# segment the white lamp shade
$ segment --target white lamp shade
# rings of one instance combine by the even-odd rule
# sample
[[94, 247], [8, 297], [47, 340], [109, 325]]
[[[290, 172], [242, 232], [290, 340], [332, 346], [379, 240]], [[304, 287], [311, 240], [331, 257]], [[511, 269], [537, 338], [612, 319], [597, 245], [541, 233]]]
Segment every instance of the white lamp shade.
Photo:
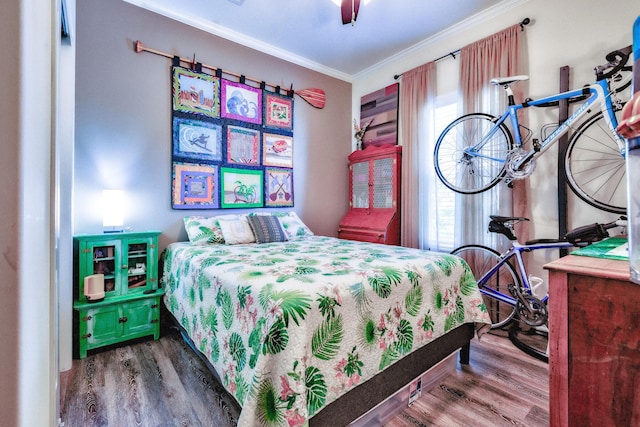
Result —
[[103, 216], [103, 227], [122, 227], [123, 223], [124, 199], [124, 192], [121, 190], [103, 190], [102, 194], [103, 210], [102, 208]]

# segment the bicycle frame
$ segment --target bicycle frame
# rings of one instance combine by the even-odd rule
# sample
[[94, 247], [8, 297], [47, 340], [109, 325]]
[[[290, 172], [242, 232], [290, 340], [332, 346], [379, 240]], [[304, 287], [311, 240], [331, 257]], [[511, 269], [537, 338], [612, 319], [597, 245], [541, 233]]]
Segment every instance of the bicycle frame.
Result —
[[[541, 142], [539, 148], [534, 148], [530, 150], [518, 161], [514, 165], [514, 169], [518, 169], [528, 161], [545, 151], [564, 134], [570, 129], [573, 124], [590, 111], [590, 107], [599, 101], [601, 110], [608, 126], [618, 145], [621, 156], [625, 157], [626, 153], [624, 140], [616, 133], [617, 121], [613, 108], [607, 79], [602, 79], [582, 89], [573, 90], [519, 104], [513, 104], [513, 93], [507, 85], [505, 89], [509, 96], [510, 104], [504, 114], [494, 122], [494, 126], [480, 142], [464, 151], [470, 156], [487, 158], [504, 164], [508, 160], [481, 155], [479, 151], [494, 135], [502, 124], [509, 119], [514, 135], [516, 148], [522, 148], [523, 144], [520, 132], [520, 126], [517, 114], [520, 109], [531, 107], [544, 107], [548, 104], [579, 97], [589, 94], [580, 107]], [[630, 72], [623, 80], [632, 78]]]
[[[563, 241], [544, 243], [520, 244], [516, 240], [508, 250], [500, 255], [500, 261], [482, 276], [477, 282], [481, 293], [512, 306], [516, 306], [518, 300], [511, 295], [508, 295], [485, 286], [485, 285], [492, 276], [497, 273], [500, 267], [511, 259], [515, 257], [516, 261], [516, 268], [522, 282], [522, 287], [531, 291], [531, 288], [522, 253], [543, 249], [552, 249], [569, 248], [574, 246], [572, 243]], [[545, 303], [549, 299], [547, 294], [540, 300]]]

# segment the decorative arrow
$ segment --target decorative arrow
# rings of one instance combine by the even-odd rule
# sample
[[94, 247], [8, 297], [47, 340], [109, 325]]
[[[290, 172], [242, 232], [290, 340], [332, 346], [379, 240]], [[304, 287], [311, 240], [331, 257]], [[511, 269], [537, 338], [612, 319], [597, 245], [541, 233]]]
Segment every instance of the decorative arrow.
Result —
[[314, 107], [321, 109], [325, 107], [326, 97], [325, 93], [322, 89], [314, 88], [299, 90], [294, 93]]

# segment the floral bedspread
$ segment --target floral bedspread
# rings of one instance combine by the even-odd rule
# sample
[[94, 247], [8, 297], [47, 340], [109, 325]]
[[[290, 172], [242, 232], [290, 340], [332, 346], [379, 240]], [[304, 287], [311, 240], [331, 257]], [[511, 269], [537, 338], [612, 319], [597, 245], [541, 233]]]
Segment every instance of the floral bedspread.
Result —
[[489, 318], [472, 273], [464, 261], [454, 256], [400, 247], [365, 243], [313, 235], [300, 240], [277, 243], [234, 245], [195, 245], [185, 242], [171, 244], [164, 253], [163, 281], [166, 291], [164, 302], [219, 374], [225, 387], [242, 406], [239, 426], [302, 426], [323, 407], [409, 353], [466, 322], [489, 323]]

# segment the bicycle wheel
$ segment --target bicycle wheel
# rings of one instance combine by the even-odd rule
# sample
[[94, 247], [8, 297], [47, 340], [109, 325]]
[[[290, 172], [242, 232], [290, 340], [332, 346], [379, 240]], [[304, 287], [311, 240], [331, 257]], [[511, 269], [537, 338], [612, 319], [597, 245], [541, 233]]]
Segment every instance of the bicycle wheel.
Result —
[[[520, 287], [520, 279], [514, 267], [506, 261], [494, 275], [490, 277], [484, 285], [480, 287], [484, 302], [490, 316], [493, 329], [500, 328], [508, 324], [512, 319], [516, 312], [516, 306], [498, 300], [485, 294], [482, 289], [490, 288], [494, 290], [507, 295], [511, 295], [508, 287], [512, 284]], [[464, 259], [470, 267], [476, 279], [479, 280], [486, 272], [500, 261], [500, 257], [498, 252], [485, 246], [477, 245], [465, 245], [453, 250], [451, 253]]]
[[627, 197], [626, 172], [625, 160], [621, 153], [616, 141], [606, 122], [602, 112], [598, 112], [581, 125], [573, 135], [569, 143], [565, 157], [565, 165], [567, 181], [571, 189], [577, 196], [590, 205], [602, 210], [615, 213], [626, 213]]
[[436, 141], [434, 156], [434, 163], [437, 175], [444, 185], [456, 192], [464, 194], [473, 194], [485, 191], [496, 185], [505, 174], [505, 160], [513, 144], [512, 137], [508, 129], [504, 124], [500, 125], [492, 136], [481, 146], [472, 152], [471, 149], [485, 137], [495, 125], [497, 118], [488, 114], [474, 113], [460, 117], [447, 126]]

